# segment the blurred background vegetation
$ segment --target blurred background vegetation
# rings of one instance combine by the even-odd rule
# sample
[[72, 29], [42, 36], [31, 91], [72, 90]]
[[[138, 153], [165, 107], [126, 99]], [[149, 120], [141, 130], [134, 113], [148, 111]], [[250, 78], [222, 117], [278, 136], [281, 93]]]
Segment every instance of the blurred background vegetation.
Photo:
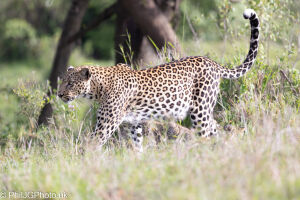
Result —
[[[137, 188], [147, 190], [147, 197], [158, 198], [154, 190], [139, 185], [145, 178], [142, 174], [135, 176], [134, 170], [143, 170], [152, 186], [160, 185], [160, 191], [169, 199], [179, 192], [192, 194], [192, 200], [200, 194], [194, 182], [182, 182], [186, 174], [202, 183], [201, 188], [204, 199], [219, 199], [224, 195], [230, 199], [246, 199], [255, 196], [259, 198], [264, 194], [271, 199], [299, 199], [300, 175], [295, 169], [300, 169], [300, 149], [299, 140], [293, 140], [293, 133], [299, 137], [300, 110], [300, 0], [181, 0], [178, 16], [171, 23], [182, 48], [181, 55], [175, 55], [176, 58], [193, 55], [205, 55], [228, 67], [236, 66], [245, 58], [249, 43], [249, 22], [243, 19], [242, 14], [245, 8], [254, 8], [258, 15], [261, 23], [260, 44], [258, 58], [252, 70], [243, 78], [236, 80], [222, 80], [221, 91], [215, 111], [216, 120], [224, 127], [229, 124], [230, 130], [237, 138], [232, 146], [222, 145], [232, 142], [229, 138], [194, 145], [181, 147], [185, 155], [190, 155], [193, 171], [184, 170], [185, 164], [179, 160], [183, 155], [177, 155], [176, 146], [164, 146], [158, 150], [146, 141], [145, 147], [150, 149], [143, 159], [154, 171], [146, 171], [147, 167], [143, 162], [136, 162], [131, 154], [123, 159], [125, 149], [120, 148], [101, 157], [102, 161], [113, 160], [111, 156], [117, 156], [119, 174], [122, 185], [115, 184], [126, 189], [133, 183], [128, 199], [145, 197]], [[97, 185], [91, 185], [84, 180], [86, 175], [71, 164], [72, 160], [82, 168], [92, 169], [84, 171], [90, 179], [97, 182], [104, 199], [110, 183], [103, 181], [102, 176], [109, 180], [114, 178], [114, 170], [110, 168], [110, 164], [97, 163], [104, 171], [96, 171], [92, 160], [99, 154], [94, 154], [82, 161], [78, 152], [85, 134], [93, 129], [95, 107], [81, 101], [72, 102], [76, 109], [70, 108], [57, 99], [55, 94], [50, 94], [48, 100], [44, 98], [49, 88], [48, 79], [66, 15], [73, 1], [52, 0], [0, 0], [0, 136], [1, 154], [0, 191], [4, 188], [14, 190], [31, 190], [38, 189], [60, 191], [69, 185], [67, 190], [80, 199], [99, 195], [89, 192], [98, 190]], [[117, 16], [114, 15], [81, 37], [71, 55], [68, 65], [94, 64], [109, 66], [115, 64], [117, 51], [114, 43], [116, 30]], [[279, 174], [275, 176], [272, 171], [264, 170], [258, 171], [259, 178], [251, 177], [255, 170], [244, 173], [249, 182], [243, 182], [248, 189], [259, 183], [266, 187], [256, 193], [251, 190], [242, 194], [238, 182], [243, 178], [235, 174], [242, 166], [246, 168], [257, 161], [263, 167], [267, 165], [274, 166]], [[97, 15], [117, 1], [106, 0], [90, 0], [88, 7], [83, 19], [82, 27], [87, 26]], [[54, 110], [54, 118], [49, 127], [37, 129], [37, 122], [40, 111], [47, 101], [52, 103]], [[142, 64], [152, 66], [170, 60], [162, 55], [163, 51], [154, 51], [155, 55]], [[129, 163], [133, 171], [127, 172], [128, 176], [136, 179], [123, 179], [121, 166], [125, 166]], [[221, 177], [204, 176], [197, 166], [200, 159], [203, 164], [202, 169], [210, 169], [210, 173]], [[66, 184], [61, 186], [55, 181], [61, 170], [65, 172]], [[39, 162], [44, 169], [51, 165], [53, 170], [50, 174], [50, 183], [46, 179], [46, 172], [40, 171]], [[214, 184], [214, 180], [218, 180], [222, 188], [217, 188], [219, 192], [212, 191], [209, 185]], [[55, 161], [54, 155], [61, 156], [60, 162], [53, 166], [48, 161]], [[235, 175], [236, 185], [225, 178], [228, 174]], [[161, 157], [162, 171], [155, 171], [156, 167], [161, 165], [154, 157]], [[100, 173], [99, 182], [93, 179], [93, 173]], [[82, 174], [82, 179], [74, 180], [72, 175]], [[155, 182], [159, 177], [164, 177], [165, 182]], [[267, 145], [263, 151], [259, 151], [260, 145]], [[224, 162], [225, 152], [231, 155]], [[27, 170], [25, 162], [33, 163]], [[282, 162], [271, 160], [277, 156]], [[172, 188], [167, 186], [172, 183], [178, 183]], [[65, 166], [71, 166], [70, 175]], [[240, 190], [227, 190], [231, 186]], [[29, 179], [33, 184], [25, 184]], [[279, 143], [283, 145], [274, 150]], [[234, 166], [230, 169], [223, 166]], [[243, 163], [238, 160], [235, 156], [239, 157]], [[147, 161], [147, 154], [151, 159]], [[250, 153], [247, 148], [252, 148]], [[286, 166], [298, 166], [292, 168]], [[267, 140], [271, 137], [276, 139]]]
[[[263, 42], [265, 38], [278, 43], [283, 44], [284, 40], [291, 40], [296, 44], [298, 29], [296, 24], [299, 20], [298, 12], [300, 5], [298, 1], [286, 0], [288, 1], [269, 1], [265, 0], [247, 1], [187, 0], [180, 3], [180, 12], [179, 23], [175, 28], [177, 34], [182, 43], [199, 39], [205, 41], [221, 42], [228, 37], [231, 39], [239, 37], [245, 38], [245, 30], [242, 24], [247, 24], [239, 15], [245, 7], [252, 7], [262, 14], [262, 32]], [[59, 37], [66, 14], [72, 1], [44, 0], [32, 0], [28, 1], [10, 0], [3, 0], [0, 5], [1, 14], [0, 15], [1, 28], [0, 37], [0, 44], [2, 48], [0, 55], [1, 62], [28, 61], [44, 67], [50, 62]], [[116, 18], [114, 17], [104, 22], [95, 29], [85, 34], [80, 43], [80, 50], [83, 56], [97, 60], [106, 60], [110, 61], [114, 59], [114, 40], [115, 22]], [[116, 1], [104, 0], [91, 0], [83, 21], [83, 27], [99, 13]]]
[[[260, 17], [261, 23], [261, 43], [258, 62], [277, 65], [283, 63], [293, 70], [299, 70], [299, 13], [300, 3], [295, 0], [276, 0], [272, 1], [266, 0], [245, 1], [191, 0], [185, 0], [180, 3], [178, 22], [173, 27], [183, 49], [182, 56], [195, 55], [206, 55], [225, 65], [235, 60], [238, 64], [243, 57], [247, 48], [249, 34], [248, 23], [240, 15], [247, 6], [255, 9]], [[49, 77], [56, 48], [67, 12], [71, 5], [71, 1], [46, 0], [2, 0], [0, 6], [0, 48], [0, 69], [2, 80], [0, 89], [1, 100], [15, 102], [10, 105], [2, 104], [0, 111], [0, 126], [7, 127], [15, 119], [15, 115], [18, 111], [15, 94], [6, 92], [15, 88], [19, 78], [24, 78], [35, 70], [34, 81], [38, 84], [46, 86], [46, 81]], [[112, 65], [115, 61], [115, 54], [119, 54], [114, 45], [114, 36], [116, 25], [116, 16], [113, 16], [85, 34], [72, 54], [69, 64], [74, 66], [86, 63], [93, 63], [103, 65]], [[83, 20], [82, 27], [86, 26], [97, 15], [115, 2], [106, 0], [91, 0]], [[151, 57], [150, 61], [142, 64], [153, 65], [163, 61], [157, 61]]]
[[[273, 41], [283, 44], [284, 40], [291, 40], [296, 43], [298, 30], [297, 26], [298, 18], [299, 2], [290, 0], [284, 1], [275, 0], [273, 1], [262, 0], [250, 1], [187, 0], [180, 3], [180, 12], [179, 23], [175, 28], [177, 34], [182, 43], [192, 41], [196, 38], [205, 41], [222, 41], [227, 37], [231, 38], [244, 37], [244, 28], [241, 24], [247, 23], [239, 16], [245, 7], [252, 7], [262, 13], [263, 41], [265, 37]], [[2, 48], [0, 55], [1, 62], [28, 61], [44, 67], [50, 62], [59, 37], [66, 14], [72, 1], [44, 0], [32, 0], [28, 1], [10, 0], [2, 0], [0, 6], [1, 13], [0, 16], [1, 27], [0, 38], [0, 44]], [[98, 60], [114, 60], [114, 40], [115, 22], [116, 18], [114, 17], [104, 22], [95, 29], [85, 34], [81, 41], [80, 50], [83, 56]], [[91, 0], [83, 21], [83, 27], [99, 13], [115, 2], [106, 0]]]

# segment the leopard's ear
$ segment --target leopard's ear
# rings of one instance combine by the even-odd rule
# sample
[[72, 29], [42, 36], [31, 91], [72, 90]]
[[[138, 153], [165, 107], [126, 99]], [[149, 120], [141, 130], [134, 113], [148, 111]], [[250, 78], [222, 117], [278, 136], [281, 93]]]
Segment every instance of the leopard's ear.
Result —
[[73, 66], [69, 66], [67, 70], [68, 72], [74, 70], [74, 67]]
[[91, 76], [90, 70], [87, 68], [82, 68], [80, 71], [80, 75], [86, 80], [88, 80]]

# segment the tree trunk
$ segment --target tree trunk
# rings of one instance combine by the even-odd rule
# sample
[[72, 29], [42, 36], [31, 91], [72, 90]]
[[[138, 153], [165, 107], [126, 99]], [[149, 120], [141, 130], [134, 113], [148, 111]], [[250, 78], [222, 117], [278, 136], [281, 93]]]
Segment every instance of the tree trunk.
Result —
[[123, 63], [132, 64], [136, 60], [141, 48], [141, 44], [144, 36], [140, 29], [135, 23], [133, 20], [124, 9], [119, 2], [117, 10], [117, 15], [115, 37], [114, 42], [115, 40], [115, 62], [118, 63]]
[[[49, 78], [51, 90], [48, 93], [49, 96], [52, 92], [52, 90], [57, 88], [57, 79], [65, 72], [71, 52], [75, 45], [75, 42], [69, 43], [68, 42], [73, 34], [78, 32], [81, 26], [82, 20], [88, 6], [89, 0], [73, 0], [65, 20], [63, 29], [57, 48], [55, 56], [52, 67], [52, 70]], [[52, 116], [52, 112], [53, 112], [51, 104], [47, 103], [42, 110], [38, 120], [38, 125], [44, 124], [47, 125], [49, 120]]]
[[154, 41], [158, 48], [163, 48], [166, 42], [170, 42], [174, 46], [179, 47], [178, 41], [175, 33], [168, 19], [158, 7], [153, 0], [142, 1], [138, 0], [120, 0], [120, 2], [133, 19], [143, 32], [144, 34], [149, 36]]
[[[173, 29], [170, 22], [174, 25], [176, 25], [178, 21], [176, 17], [179, 10], [179, 4], [181, 0], [149, 0], [145, 1], [135, 0], [118, 0], [119, 8], [117, 14], [117, 26], [115, 39], [116, 59], [116, 63], [121, 62], [125, 62], [122, 52], [119, 46], [121, 44], [125, 53], [127, 62], [128, 63], [133, 65], [138, 63], [142, 64], [144, 60], [147, 60], [147, 57], [155, 57], [155, 51], [153, 51], [153, 46], [149, 41], [147, 37], [150, 37], [158, 48], [162, 49], [166, 43], [169, 48], [168, 41], [174, 46], [179, 53], [180, 51], [180, 47]], [[130, 45], [131, 49], [128, 48], [128, 33], [130, 36]]]
[[181, 0], [155, 0], [156, 3], [171, 24], [175, 30], [179, 23], [179, 11]]

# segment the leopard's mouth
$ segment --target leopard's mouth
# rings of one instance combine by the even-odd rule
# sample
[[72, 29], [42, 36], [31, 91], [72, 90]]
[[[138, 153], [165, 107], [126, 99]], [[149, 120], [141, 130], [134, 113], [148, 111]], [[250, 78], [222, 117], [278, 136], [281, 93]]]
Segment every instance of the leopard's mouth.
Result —
[[76, 98], [72, 97], [68, 97], [65, 96], [61, 97], [61, 98], [64, 103], [68, 103], [74, 100]]

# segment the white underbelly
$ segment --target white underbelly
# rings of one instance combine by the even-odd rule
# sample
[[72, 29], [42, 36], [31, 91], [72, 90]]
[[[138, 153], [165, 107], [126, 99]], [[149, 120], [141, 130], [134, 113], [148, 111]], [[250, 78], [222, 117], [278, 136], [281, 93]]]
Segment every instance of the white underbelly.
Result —
[[189, 111], [189, 104], [187, 104], [177, 110], [173, 109], [167, 110], [169, 111], [163, 110], [154, 110], [156, 109], [151, 110], [147, 110], [147, 108], [139, 110], [132, 110], [126, 113], [127, 114], [123, 117], [123, 121], [126, 122], [133, 124], [137, 124], [148, 120], [149, 119], [161, 119], [159, 118], [166, 119], [164, 118], [168, 119], [169, 118], [177, 120], [183, 120], [187, 115]]

